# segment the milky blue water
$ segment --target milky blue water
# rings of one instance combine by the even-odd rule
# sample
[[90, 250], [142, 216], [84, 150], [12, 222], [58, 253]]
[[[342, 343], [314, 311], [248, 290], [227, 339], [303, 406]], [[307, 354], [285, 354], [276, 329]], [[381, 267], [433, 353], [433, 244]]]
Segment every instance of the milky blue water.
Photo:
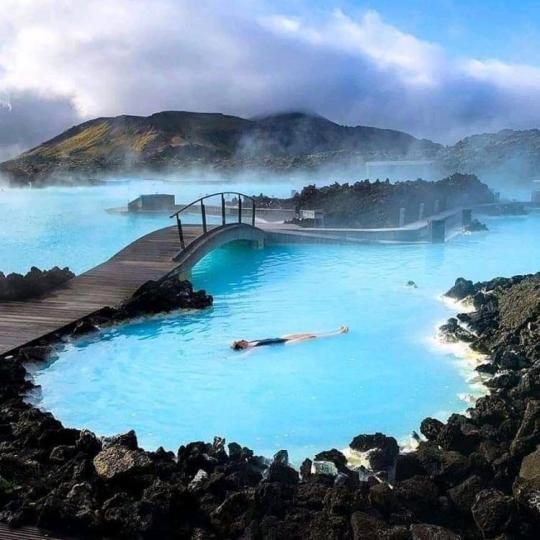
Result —
[[169, 182], [153, 180], [125, 180], [98, 187], [54, 187], [43, 189], [0, 189], [0, 272], [26, 272], [33, 265], [43, 268], [69, 265], [74, 272], [79, 273], [99, 264], [137, 238], [158, 228], [173, 224], [165, 215], [122, 215], [105, 212], [107, 208], [123, 207], [141, 194], [156, 193], [167, 193], [174, 194], [178, 203], [187, 203], [203, 195], [224, 190], [237, 191], [248, 194], [270, 193], [276, 196], [290, 196], [291, 189], [301, 189], [302, 182], [289, 180], [266, 182], [263, 187], [257, 183], [213, 181], [189, 181]]
[[[39, 405], [55, 414], [66, 425], [89, 428], [104, 436], [134, 428], [145, 448], [175, 448], [191, 440], [211, 440], [217, 434], [268, 455], [286, 447], [296, 461], [323, 449], [345, 447], [356, 434], [381, 430], [402, 440], [428, 415], [443, 417], [466, 406], [458, 396], [471, 391], [462, 363], [432, 341], [436, 325], [453, 313], [437, 297], [452, 285], [456, 277], [465, 276], [475, 280], [538, 270], [540, 255], [540, 215], [488, 220], [489, 233], [459, 236], [444, 245], [359, 246], [276, 246], [258, 250], [235, 244], [213, 252], [194, 269], [194, 286], [207, 289], [216, 299], [211, 309], [142, 320], [105, 330], [98, 338], [81, 340], [67, 346], [55, 362], [34, 374], [42, 389]], [[21, 268], [30, 265], [70, 264], [78, 271], [99, 262], [132, 239], [158, 225], [157, 218], [110, 216], [102, 211], [103, 206], [126, 202], [125, 186], [109, 192], [106, 188], [42, 192], [43, 214], [34, 212], [26, 225], [4, 220], [4, 225], [21, 233], [8, 248], [1, 243], [3, 267]], [[232, 340], [273, 337], [295, 332], [332, 330], [345, 323], [352, 330], [346, 335], [296, 344], [236, 352], [229, 347]], [[21, 194], [20, 206], [33, 208]], [[81, 226], [78, 216], [82, 207], [86, 218]], [[416, 281], [418, 288], [404, 286], [408, 280]]]

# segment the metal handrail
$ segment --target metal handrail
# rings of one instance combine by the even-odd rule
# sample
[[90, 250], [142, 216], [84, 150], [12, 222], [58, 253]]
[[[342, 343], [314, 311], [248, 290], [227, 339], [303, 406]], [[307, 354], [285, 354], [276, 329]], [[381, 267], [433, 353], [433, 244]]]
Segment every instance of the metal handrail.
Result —
[[238, 200], [238, 223], [242, 223], [242, 213], [243, 211], [242, 198], [251, 200], [252, 204], [251, 226], [255, 226], [256, 203], [254, 198], [248, 195], [243, 194], [239, 192], [218, 192], [212, 194], [203, 196], [178, 210], [178, 211], [170, 215], [170, 219], [176, 217], [179, 238], [182, 249], [185, 249], [185, 244], [182, 223], [180, 218], [180, 214], [190, 208], [199, 203], [201, 207], [201, 212], [203, 231], [203, 235], [208, 232], [206, 217], [206, 208], [204, 202], [206, 199], [219, 196], [221, 197], [221, 207], [222, 225], [226, 225], [226, 212], [225, 195], [235, 195]]

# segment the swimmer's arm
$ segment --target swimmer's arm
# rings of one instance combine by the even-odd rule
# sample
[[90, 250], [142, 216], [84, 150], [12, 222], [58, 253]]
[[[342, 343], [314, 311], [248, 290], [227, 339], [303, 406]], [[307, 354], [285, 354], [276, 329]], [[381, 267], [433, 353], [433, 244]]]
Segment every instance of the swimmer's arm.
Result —
[[318, 336], [317, 334], [313, 333], [299, 333], [297, 334], [290, 334], [282, 336], [282, 339], [284, 339], [292, 341], [308, 339], [314, 338]]
[[316, 337], [318, 337], [314, 334], [303, 334], [301, 335], [297, 335], [294, 337], [284, 337], [285, 340], [286, 338], [285, 344], [295, 343], [304, 341], [312, 339]]
[[314, 333], [308, 333], [290, 334], [281, 337], [290, 341], [295, 341], [302, 340], [311, 339], [319, 337], [326, 337], [343, 334], [349, 331], [348, 327], [342, 325], [338, 330], [330, 332]]

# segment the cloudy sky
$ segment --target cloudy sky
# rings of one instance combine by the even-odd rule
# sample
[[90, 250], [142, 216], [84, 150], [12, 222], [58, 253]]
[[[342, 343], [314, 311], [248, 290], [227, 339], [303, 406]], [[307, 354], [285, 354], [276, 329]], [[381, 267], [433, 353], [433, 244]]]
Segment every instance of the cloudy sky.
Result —
[[279, 111], [300, 109], [316, 112], [340, 123], [370, 125], [399, 129], [447, 143], [474, 132], [540, 126], [540, 2], [534, 0], [511, 2], [504, 0], [341, 0], [228, 0], [1, 0], [0, 11], [0, 159], [49, 138], [71, 125], [92, 117], [125, 114], [147, 115], [165, 109], [226, 112], [246, 117]]

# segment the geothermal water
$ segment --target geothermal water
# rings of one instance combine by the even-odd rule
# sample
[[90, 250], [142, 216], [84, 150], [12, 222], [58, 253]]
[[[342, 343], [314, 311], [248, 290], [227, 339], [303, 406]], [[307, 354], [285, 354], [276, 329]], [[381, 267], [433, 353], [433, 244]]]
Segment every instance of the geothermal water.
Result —
[[[41, 408], [52, 411], [65, 425], [89, 428], [102, 436], [135, 429], [142, 445], [149, 449], [162, 445], [170, 450], [192, 440], [211, 441], [215, 434], [246, 445], [265, 456], [285, 447], [296, 462], [323, 449], [345, 447], [355, 434], [382, 431], [404, 441], [426, 415], [445, 418], [452, 412], [465, 410], [463, 395], [480, 392], [467, 381], [474, 375], [471, 365], [434, 340], [437, 326], [456, 311], [439, 298], [460, 275], [476, 280], [536, 271], [540, 255], [540, 214], [487, 220], [490, 232], [455, 237], [446, 245], [340, 246], [278, 246], [257, 250], [237, 244], [215, 251], [198, 264], [193, 273], [194, 287], [207, 289], [216, 299], [211, 309], [140, 320], [103, 331], [101, 335], [69, 344], [54, 362], [34, 372], [35, 382], [43, 387], [35, 398]], [[7, 202], [1, 215], [14, 214], [20, 200], [30, 214], [26, 224], [2, 217], [2, 268], [24, 270], [30, 263], [48, 267], [55, 262], [81, 271], [101, 261], [138, 235], [168, 223], [163, 217], [109, 216], [102, 208], [121, 205], [126, 186], [70, 190], [52, 189], [36, 192], [35, 205], [27, 202], [21, 191], [8, 193], [16, 202]], [[232, 340], [273, 337], [296, 332], [333, 330], [343, 323], [350, 326], [350, 334], [296, 344], [236, 352], [229, 349]], [[274, 193], [286, 195], [291, 186], [275, 185]], [[200, 194], [200, 187], [192, 186], [186, 200]], [[407, 280], [414, 280], [419, 288], [406, 287]], [[4, 244], [4, 237], [13, 243], [11, 249]], [[19, 237], [11, 239], [9, 228]]]
[[161, 193], [175, 194], [177, 203], [188, 203], [204, 195], [222, 191], [237, 191], [249, 194], [257, 194], [262, 191], [273, 196], [289, 197], [292, 189], [300, 189], [305, 182], [277, 181], [259, 185], [255, 183], [212, 181], [186, 181], [170, 182], [147, 180], [124, 180], [97, 187], [55, 187], [40, 189], [0, 189], [0, 272], [27, 272], [32, 265], [42, 268], [68, 265], [77, 274], [96, 266], [142, 235], [175, 222], [162, 214], [125, 215], [105, 212], [111, 208], [126, 207], [128, 202], [142, 194]]

